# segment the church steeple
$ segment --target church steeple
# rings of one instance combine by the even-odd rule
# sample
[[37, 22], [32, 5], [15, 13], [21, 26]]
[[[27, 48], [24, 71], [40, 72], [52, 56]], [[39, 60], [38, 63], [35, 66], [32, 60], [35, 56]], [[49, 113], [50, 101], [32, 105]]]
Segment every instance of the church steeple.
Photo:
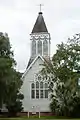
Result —
[[30, 35], [31, 35], [31, 40], [30, 38], [31, 42], [31, 60], [35, 59], [35, 57], [39, 55], [45, 58], [50, 58], [50, 34], [49, 34], [45, 23], [44, 20], [41, 10], [38, 15], [37, 19], [34, 26]]
[[34, 26], [32, 32], [33, 33], [46, 32], [48, 33], [48, 31], [45, 23], [44, 20], [42, 13], [43, 12], [39, 12], [39, 14], [36, 21]]

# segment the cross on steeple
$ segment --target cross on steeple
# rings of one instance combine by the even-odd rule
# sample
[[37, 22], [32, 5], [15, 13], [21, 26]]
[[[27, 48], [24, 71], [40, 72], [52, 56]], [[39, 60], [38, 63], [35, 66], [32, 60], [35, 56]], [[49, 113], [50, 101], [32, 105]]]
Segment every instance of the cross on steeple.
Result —
[[41, 11], [41, 7], [44, 5], [42, 4], [38, 5], [40, 6], [40, 13]]

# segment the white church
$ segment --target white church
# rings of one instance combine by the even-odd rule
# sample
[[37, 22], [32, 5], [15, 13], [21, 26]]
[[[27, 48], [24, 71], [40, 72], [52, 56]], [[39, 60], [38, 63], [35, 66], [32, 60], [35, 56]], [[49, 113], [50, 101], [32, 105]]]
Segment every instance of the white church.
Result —
[[31, 56], [28, 63], [26, 70], [22, 77], [23, 83], [22, 88], [21, 90], [24, 95], [23, 103], [24, 111], [25, 112], [30, 112], [34, 111], [39, 112], [37, 111], [44, 112], [50, 112], [50, 108], [49, 107], [50, 101], [48, 91], [48, 83], [47, 79], [42, 79], [42, 77], [40, 73], [41, 70], [45, 61], [48, 60], [46, 61], [50, 60], [50, 32], [49, 34], [43, 17], [43, 16], [42, 12], [39, 12], [37, 19], [30, 35], [31, 47]]

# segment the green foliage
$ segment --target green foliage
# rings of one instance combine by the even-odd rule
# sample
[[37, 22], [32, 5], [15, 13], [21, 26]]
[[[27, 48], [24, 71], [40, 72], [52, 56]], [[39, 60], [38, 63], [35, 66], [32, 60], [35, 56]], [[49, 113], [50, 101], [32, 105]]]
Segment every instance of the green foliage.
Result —
[[[80, 95], [77, 82], [79, 77], [80, 77], [80, 74], [77, 73], [80, 71], [80, 38], [80, 34], [78, 34], [74, 36], [73, 37], [72, 39], [68, 39], [67, 43], [62, 43], [57, 45], [57, 50], [52, 59], [51, 62], [47, 63], [44, 64], [44, 67], [42, 71], [42, 75], [45, 76], [51, 80], [52, 83], [53, 81], [53, 85], [52, 87], [50, 83], [50, 89], [52, 93], [51, 99], [51, 103], [50, 105], [51, 111], [58, 115], [71, 116], [73, 114], [75, 116], [77, 116], [79, 112], [75, 111], [75, 107], [76, 108], [80, 111], [80, 108], [78, 106], [80, 105], [79, 100], [77, 102], [77, 99], [80, 99]], [[74, 111], [76, 112], [73, 112]]]
[[10, 49], [10, 45], [8, 36], [6, 34], [0, 33], [0, 106], [2, 103], [5, 92], [6, 84], [7, 80], [8, 82], [7, 78], [9, 69], [13, 66], [11, 65], [16, 63], [15, 62], [13, 58], [9, 56], [13, 56], [12, 50], [11, 52]]
[[11, 74], [12, 78], [11, 80], [8, 84], [8, 86], [6, 90], [6, 97], [5, 101], [7, 109], [8, 109], [10, 117], [11, 116], [16, 116], [16, 113], [22, 111], [23, 109], [21, 100], [24, 98], [23, 94], [21, 94], [19, 90], [20, 90], [22, 83], [21, 79], [20, 81], [21, 76], [20, 73], [19, 73], [15, 71], [14, 71], [12, 75]]
[[0, 32], [0, 107], [2, 107], [2, 104], [5, 103], [8, 109], [8, 111], [11, 111], [10, 107], [12, 107], [12, 111], [18, 112], [18, 111], [22, 110], [22, 104], [20, 100], [24, 99], [22, 98], [24, 97], [20, 97], [24, 95], [20, 94], [19, 90], [20, 90], [22, 84], [21, 75], [21, 74], [14, 69], [14, 67], [16, 64], [16, 63], [13, 57], [13, 52], [11, 50], [11, 46], [10, 44], [8, 35], [6, 33], [4, 34]]
[[[7, 108], [9, 112], [9, 116], [16, 116], [17, 114], [17, 112], [21, 112], [23, 110], [22, 103], [18, 98], [18, 100], [16, 99], [14, 100], [13, 100], [9, 103], [8, 101], [7, 106]], [[17, 98], [18, 95], [14, 96]]]

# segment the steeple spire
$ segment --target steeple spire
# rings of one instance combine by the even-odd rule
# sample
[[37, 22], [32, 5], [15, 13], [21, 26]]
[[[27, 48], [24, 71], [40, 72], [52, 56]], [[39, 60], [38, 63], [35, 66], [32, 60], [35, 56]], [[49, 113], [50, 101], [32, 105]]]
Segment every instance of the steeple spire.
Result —
[[42, 15], [41, 8], [41, 3], [40, 5], [40, 11], [34, 26], [32, 32], [33, 33], [45, 32], [49, 33], [48, 32], [46, 25], [44, 21], [44, 19]]
[[31, 37], [30, 39], [31, 41], [31, 55], [28, 66], [32, 63], [32, 62], [37, 56], [41, 56], [45, 58], [45, 59], [49, 59], [50, 57], [50, 34], [48, 32], [45, 22], [43, 17], [43, 13], [41, 11], [41, 3], [40, 6], [40, 13], [39, 11], [38, 16], [33, 28], [31, 34], [30, 33]]

